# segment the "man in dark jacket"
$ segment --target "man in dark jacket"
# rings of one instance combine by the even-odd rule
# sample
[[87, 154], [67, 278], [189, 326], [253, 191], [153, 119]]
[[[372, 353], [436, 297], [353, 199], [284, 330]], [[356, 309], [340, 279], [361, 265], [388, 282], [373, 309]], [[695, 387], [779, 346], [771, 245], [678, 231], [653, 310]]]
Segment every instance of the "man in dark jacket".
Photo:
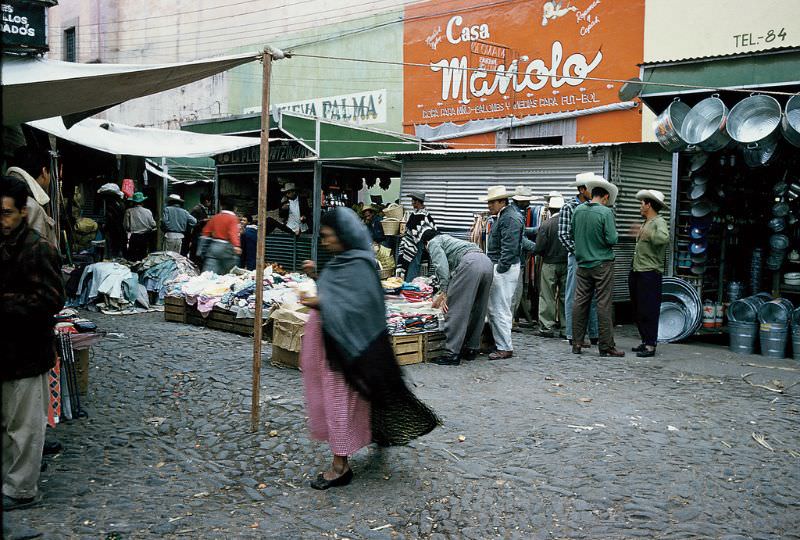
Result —
[[564, 199], [560, 196], [551, 196], [548, 203], [550, 217], [539, 227], [534, 254], [542, 256], [542, 265], [540, 277], [539, 312], [539, 327], [538, 336], [551, 338], [555, 336], [557, 313], [561, 337], [566, 337], [565, 314], [564, 310], [567, 269], [567, 251], [558, 238], [559, 213], [564, 204]]
[[195, 218], [197, 223], [192, 229], [189, 243], [184, 242], [184, 248], [188, 253], [181, 253], [191, 258], [197, 265], [201, 262], [200, 258], [197, 254], [197, 249], [202, 229], [204, 228], [210, 217], [212, 199], [210, 195], [206, 194], [201, 196], [200, 201], [189, 213]]
[[487, 202], [489, 212], [497, 218], [491, 227], [487, 241], [487, 255], [494, 265], [493, 279], [489, 295], [488, 316], [497, 350], [489, 355], [490, 360], [510, 358], [513, 354], [511, 331], [513, 319], [512, 306], [513, 297], [517, 286], [520, 269], [521, 243], [523, 230], [523, 219], [519, 212], [509, 206], [510, 195], [504, 186], [493, 186], [488, 189], [488, 196], [481, 199]]
[[7, 511], [36, 504], [41, 458], [45, 439], [46, 409], [49, 398], [47, 373], [55, 364], [54, 316], [63, 306], [65, 298], [60, 272], [60, 260], [55, 247], [27, 225], [27, 191], [25, 183], [16, 178], [3, 176], [0, 180], [0, 199], [2, 203], [0, 246], [0, 340], [3, 350], [3, 360], [0, 366], [2, 377], [2, 476], [3, 510]]

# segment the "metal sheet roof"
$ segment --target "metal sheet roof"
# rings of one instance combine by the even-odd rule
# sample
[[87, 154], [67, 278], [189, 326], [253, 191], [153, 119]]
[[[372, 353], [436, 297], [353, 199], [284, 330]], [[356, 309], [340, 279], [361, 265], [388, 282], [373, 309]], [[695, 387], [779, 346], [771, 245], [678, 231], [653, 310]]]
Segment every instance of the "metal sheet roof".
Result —
[[783, 47], [763, 48], [755, 50], [744, 51], [735, 53], [687, 57], [680, 57], [672, 59], [667, 59], [655, 61], [646, 61], [638, 65], [642, 67], [658, 66], [676, 63], [691, 63], [718, 59], [735, 58], [756, 55], [770, 54], [791, 51], [800, 51], [800, 47], [791, 46]]
[[489, 149], [477, 148], [432, 150], [393, 152], [395, 153], [385, 152], [385, 154], [400, 157], [450, 156], [465, 155], [476, 155], [521, 154], [533, 152], [550, 151], [564, 151], [610, 147], [620, 146], [633, 143], [614, 142], [616, 143], [595, 143], [587, 144], [534, 146], [503, 148], [493, 148]]

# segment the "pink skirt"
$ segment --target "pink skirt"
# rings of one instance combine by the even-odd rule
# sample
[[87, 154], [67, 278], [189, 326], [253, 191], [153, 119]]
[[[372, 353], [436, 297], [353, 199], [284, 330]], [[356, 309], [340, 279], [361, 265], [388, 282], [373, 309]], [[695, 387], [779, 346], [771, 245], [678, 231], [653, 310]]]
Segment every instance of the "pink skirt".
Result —
[[326, 355], [320, 316], [318, 310], [312, 310], [311, 315], [305, 326], [300, 355], [307, 413], [311, 437], [317, 440], [327, 441], [334, 455], [347, 456], [370, 444], [372, 440], [370, 410], [370, 404], [349, 386], [342, 373], [331, 370]]

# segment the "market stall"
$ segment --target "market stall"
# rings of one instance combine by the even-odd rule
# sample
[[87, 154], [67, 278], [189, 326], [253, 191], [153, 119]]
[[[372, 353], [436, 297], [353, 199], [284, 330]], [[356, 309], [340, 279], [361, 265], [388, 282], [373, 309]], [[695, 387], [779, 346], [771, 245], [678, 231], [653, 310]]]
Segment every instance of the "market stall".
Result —
[[[731, 348], [738, 352], [754, 352], [760, 340], [763, 353], [782, 358], [788, 350], [792, 306], [800, 304], [800, 135], [800, 81], [796, 81], [800, 51], [796, 49], [767, 54], [739, 55], [644, 66], [644, 80], [686, 83], [687, 90], [653, 84], [644, 87], [642, 98], [658, 116], [652, 129], [662, 147], [673, 153], [677, 162], [674, 195], [675, 230], [674, 243], [674, 274], [692, 285], [703, 302], [702, 333], [731, 333]], [[741, 308], [743, 299], [754, 309]]]

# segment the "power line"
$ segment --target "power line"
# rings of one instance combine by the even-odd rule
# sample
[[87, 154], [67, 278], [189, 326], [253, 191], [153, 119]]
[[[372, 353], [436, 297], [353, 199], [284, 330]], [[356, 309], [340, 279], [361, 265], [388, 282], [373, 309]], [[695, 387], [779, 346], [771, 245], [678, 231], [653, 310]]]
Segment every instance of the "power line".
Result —
[[[402, 66], [411, 67], [432, 68], [435, 64], [428, 64], [409, 62], [352, 58], [298, 53], [293, 53], [292, 56], [331, 60]], [[640, 81], [635, 84], [660, 86], [687, 89], [714, 90], [752, 93], [754, 89], [718, 88], [710, 88], [706, 86], [701, 86], [676, 83], [649, 81]], [[535, 77], [558, 78], [566, 78], [584, 81], [625, 83], [630, 81], [626, 79], [591, 77], [583, 77], [576, 75], [561, 75], [536, 72]], [[436, 66], [443, 70], [456, 71], [478, 72], [487, 74], [492, 73], [505, 77], [516, 76], [519, 72], [511, 72], [503, 70], [467, 67], [453, 67], [449, 65], [446, 67]], [[792, 96], [797, 94], [789, 92], [758, 90], [759, 93], [787, 96]]]

